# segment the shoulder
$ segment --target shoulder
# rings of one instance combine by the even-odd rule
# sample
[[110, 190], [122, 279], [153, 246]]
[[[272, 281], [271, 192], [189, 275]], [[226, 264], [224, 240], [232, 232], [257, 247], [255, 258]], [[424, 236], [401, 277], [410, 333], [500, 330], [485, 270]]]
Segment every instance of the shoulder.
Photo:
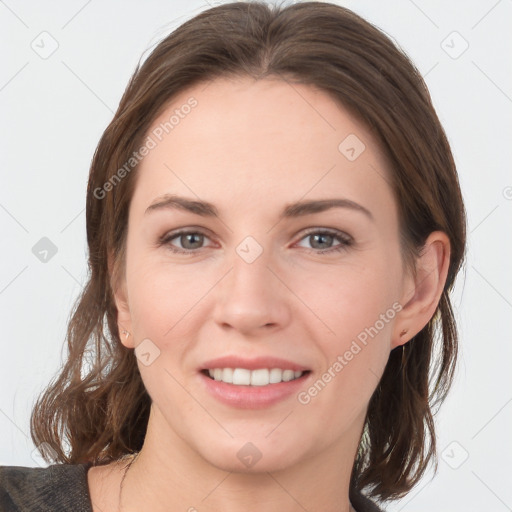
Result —
[[90, 498], [87, 483], [87, 471], [91, 464], [86, 464], [56, 464], [43, 468], [16, 466], [0, 466], [0, 511], [5, 512], [29, 512], [34, 511], [56, 512], [68, 510], [73, 510], [77, 512], [91, 512]]

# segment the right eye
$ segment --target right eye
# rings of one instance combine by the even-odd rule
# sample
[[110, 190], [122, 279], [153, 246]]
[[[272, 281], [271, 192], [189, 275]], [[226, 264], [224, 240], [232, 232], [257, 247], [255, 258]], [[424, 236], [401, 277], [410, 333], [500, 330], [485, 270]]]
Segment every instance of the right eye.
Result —
[[[160, 245], [164, 245], [170, 250], [175, 253], [185, 254], [189, 254], [193, 252], [197, 252], [198, 249], [201, 249], [205, 239], [210, 239], [203, 233], [198, 231], [186, 230], [180, 230], [182, 231], [172, 232], [163, 236], [160, 241]], [[172, 242], [177, 239], [182, 247], [176, 247]]]

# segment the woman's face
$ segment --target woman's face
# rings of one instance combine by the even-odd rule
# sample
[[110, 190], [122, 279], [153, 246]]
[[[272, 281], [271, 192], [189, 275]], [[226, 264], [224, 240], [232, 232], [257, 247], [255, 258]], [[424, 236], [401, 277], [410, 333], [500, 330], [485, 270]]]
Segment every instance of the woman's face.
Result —
[[[123, 342], [136, 350], [140, 372], [153, 403], [152, 420], [163, 445], [183, 447], [213, 465], [228, 471], [273, 470], [292, 466], [319, 454], [336, 454], [359, 439], [368, 402], [383, 372], [391, 349], [397, 344], [399, 311], [411, 292], [411, 283], [405, 274], [400, 253], [397, 209], [392, 193], [386, 160], [369, 132], [326, 94], [308, 86], [276, 80], [218, 80], [189, 89], [177, 96], [148, 132], [129, 214], [125, 281], [116, 294], [120, 325], [133, 335]], [[338, 201], [338, 206], [328, 207], [328, 201]]]

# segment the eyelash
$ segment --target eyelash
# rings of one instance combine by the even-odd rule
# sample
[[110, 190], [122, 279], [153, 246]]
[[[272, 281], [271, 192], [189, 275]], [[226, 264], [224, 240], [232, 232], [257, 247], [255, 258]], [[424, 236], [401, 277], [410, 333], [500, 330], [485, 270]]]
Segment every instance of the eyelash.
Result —
[[[306, 249], [307, 252], [317, 254], [335, 253], [347, 250], [354, 242], [350, 236], [342, 232], [335, 230], [320, 229], [314, 228], [304, 234], [304, 235], [299, 241], [303, 240], [309, 236], [314, 235], [326, 235], [331, 236], [336, 240], [340, 242], [339, 245], [324, 250]], [[166, 246], [171, 252], [179, 254], [186, 254], [191, 255], [198, 252], [202, 248], [194, 249], [178, 249], [171, 245], [171, 241], [181, 236], [192, 235], [202, 235], [208, 238], [206, 234], [200, 231], [186, 230], [181, 230], [176, 232], [168, 233], [159, 238], [158, 246]]]

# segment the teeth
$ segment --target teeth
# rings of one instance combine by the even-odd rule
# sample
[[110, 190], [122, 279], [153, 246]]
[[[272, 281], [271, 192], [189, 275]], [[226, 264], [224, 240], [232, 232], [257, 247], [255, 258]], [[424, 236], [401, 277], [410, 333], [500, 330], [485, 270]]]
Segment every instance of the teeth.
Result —
[[209, 374], [214, 380], [237, 385], [265, 386], [269, 384], [273, 384], [281, 382], [287, 382], [300, 377], [303, 373], [302, 371], [284, 370], [278, 368], [249, 370], [242, 368], [217, 368], [208, 370]]

